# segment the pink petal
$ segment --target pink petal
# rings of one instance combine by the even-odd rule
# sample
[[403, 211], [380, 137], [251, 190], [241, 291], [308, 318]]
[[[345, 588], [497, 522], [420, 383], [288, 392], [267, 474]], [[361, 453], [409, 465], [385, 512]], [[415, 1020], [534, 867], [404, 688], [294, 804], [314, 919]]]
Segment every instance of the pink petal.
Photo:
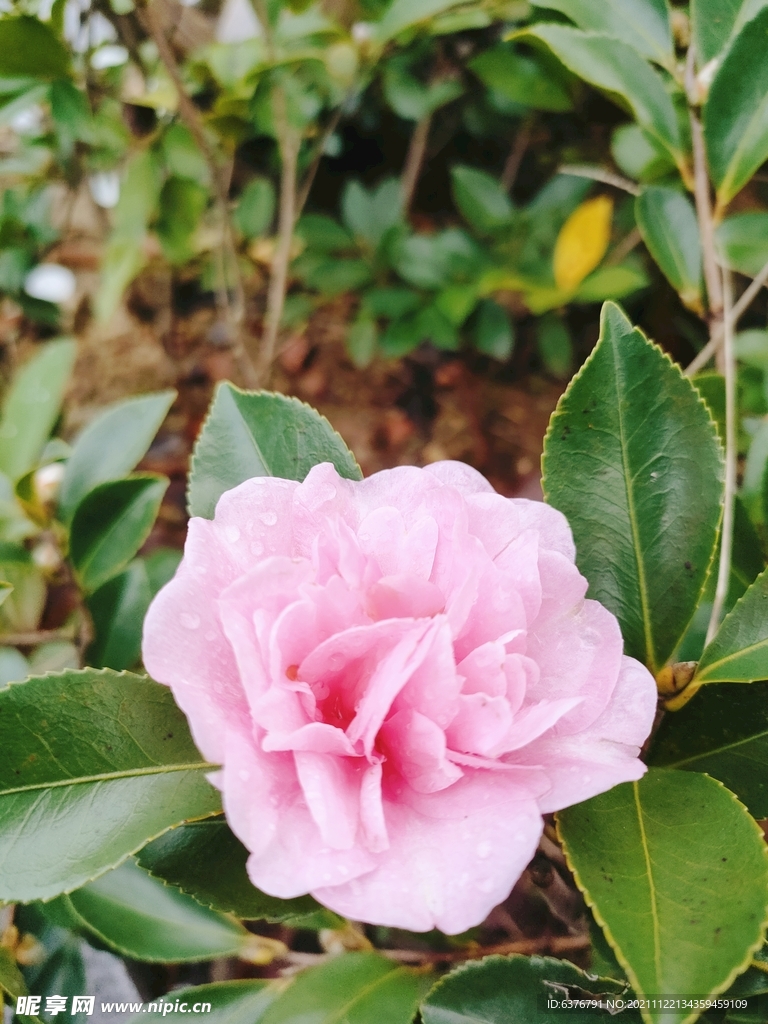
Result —
[[492, 697], [480, 692], [459, 696], [459, 711], [447, 731], [447, 740], [453, 750], [483, 754], [487, 754], [502, 743], [509, 733], [512, 726], [512, 712], [508, 701], [502, 696]]
[[334, 849], [345, 850], [352, 848], [357, 831], [361, 780], [359, 765], [344, 758], [303, 749], [295, 753], [296, 771], [304, 797], [324, 843]]
[[577, 697], [555, 700], [547, 700], [522, 708], [515, 716], [514, 721], [508, 733], [491, 752], [495, 756], [510, 752], [526, 746], [553, 727], [566, 714], [581, 703], [584, 698]]
[[324, 754], [330, 754], [342, 757], [356, 757], [356, 753], [345, 733], [340, 729], [321, 722], [310, 722], [290, 732], [269, 731], [263, 740], [261, 748], [265, 751], [308, 751]]
[[493, 907], [505, 899], [536, 850], [543, 824], [535, 802], [522, 787], [497, 775], [474, 772], [446, 790], [423, 797], [411, 792], [415, 802], [411, 807], [398, 800], [384, 803], [391, 847], [376, 857], [377, 867], [347, 884], [315, 888], [312, 895], [335, 911], [356, 920], [375, 920], [381, 924], [422, 932], [436, 928], [453, 935], [481, 923]]
[[570, 528], [564, 515], [546, 503], [524, 499], [509, 499], [495, 493], [479, 493], [466, 499], [471, 531], [482, 540], [490, 557], [495, 559], [506, 545], [527, 530], [535, 530], [540, 534], [540, 548], [559, 552], [571, 562], [575, 560], [575, 548]]
[[423, 793], [434, 793], [455, 783], [464, 774], [461, 770], [446, 759], [446, 738], [443, 730], [430, 719], [415, 711], [402, 710], [398, 712], [385, 722], [380, 732], [380, 742], [389, 762], [416, 791]]
[[446, 460], [429, 464], [424, 471], [439, 480], [443, 485], [453, 488], [466, 497], [479, 493], [495, 493], [490, 483], [476, 470], [464, 463], [450, 460]]
[[360, 819], [363, 831], [364, 844], [371, 853], [378, 853], [390, 847], [384, 813], [382, 794], [382, 764], [378, 762], [372, 765], [366, 770], [362, 781], [360, 795]]
[[443, 596], [439, 589], [427, 580], [412, 574], [404, 573], [399, 575], [382, 577], [368, 589], [366, 596], [366, 609], [371, 618], [377, 621], [390, 618], [421, 618], [430, 617], [443, 611], [445, 604]]

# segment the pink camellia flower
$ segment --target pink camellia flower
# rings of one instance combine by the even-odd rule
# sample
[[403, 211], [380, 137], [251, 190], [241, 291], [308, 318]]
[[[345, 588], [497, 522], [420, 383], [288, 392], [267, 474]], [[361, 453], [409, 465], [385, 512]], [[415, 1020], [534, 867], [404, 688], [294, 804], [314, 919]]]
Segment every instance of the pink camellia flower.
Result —
[[315, 466], [302, 483], [274, 478], [251, 479], [220, 497], [214, 521], [192, 518], [183, 561], [176, 576], [157, 596], [145, 620], [144, 661], [152, 677], [171, 686], [205, 758], [223, 767], [216, 777], [229, 825], [249, 850], [248, 871], [255, 886], [286, 899], [310, 892], [322, 903], [348, 918], [417, 931], [439, 928], [453, 934], [478, 924], [509, 892], [537, 849], [543, 816], [644, 774], [638, 749], [650, 731], [656, 704], [655, 681], [641, 664], [624, 656], [618, 622], [600, 603], [584, 598], [588, 583], [574, 566], [574, 544], [564, 516], [544, 503], [503, 498], [475, 470], [446, 461], [423, 469], [404, 467], [375, 474], [361, 483], [342, 479], [329, 463]]

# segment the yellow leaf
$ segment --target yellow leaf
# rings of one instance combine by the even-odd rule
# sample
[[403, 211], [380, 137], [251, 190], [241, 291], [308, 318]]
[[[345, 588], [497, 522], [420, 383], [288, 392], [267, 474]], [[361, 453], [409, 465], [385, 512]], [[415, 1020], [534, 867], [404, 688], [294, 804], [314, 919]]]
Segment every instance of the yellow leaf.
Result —
[[554, 250], [554, 277], [558, 289], [570, 291], [578, 287], [582, 280], [598, 266], [608, 248], [613, 208], [613, 202], [608, 196], [600, 196], [583, 203], [569, 216], [558, 235]]

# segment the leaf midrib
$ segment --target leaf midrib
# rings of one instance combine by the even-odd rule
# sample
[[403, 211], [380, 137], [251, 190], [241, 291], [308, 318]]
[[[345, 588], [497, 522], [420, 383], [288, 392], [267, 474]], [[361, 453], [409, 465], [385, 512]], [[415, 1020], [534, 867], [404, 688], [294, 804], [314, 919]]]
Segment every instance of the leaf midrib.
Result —
[[628, 513], [633, 543], [633, 552], [637, 566], [638, 580], [646, 653], [646, 664], [655, 672], [655, 661], [651, 638], [651, 624], [644, 564], [641, 559], [641, 548], [630, 473], [627, 458], [627, 450], [620, 383], [617, 347], [614, 343], [612, 347], [614, 366], [614, 373], [617, 398], [617, 412], [622, 466], [624, 474]]
[[642, 848], [649, 884], [650, 905], [653, 927], [654, 963], [656, 975], [657, 988], [660, 984], [662, 975], [660, 934], [658, 912], [650, 852], [648, 845], [639, 794], [639, 787], [637, 782], [633, 782], [633, 790]]
[[340, 1007], [330, 1011], [329, 1015], [323, 1018], [321, 1024], [345, 1024], [347, 1011], [386, 981], [398, 974], [404, 973], [404, 968], [396, 968], [381, 975], [363, 987], [357, 990], [352, 998]]
[[206, 762], [191, 762], [178, 764], [149, 766], [112, 772], [99, 773], [89, 776], [81, 776], [25, 785], [11, 788], [0, 789], [0, 798], [21, 793], [52, 789], [57, 788], [129, 778], [163, 774], [184, 771], [205, 771], [218, 769], [219, 765]]
[[698, 681], [703, 682], [711, 681], [715, 682], [719, 680], [707, 680], [707, 674], [728, 663], [746, 656], [760, 649], [768, 646], [768, 638], [763, 638], [755, 643], [739, 649], [738, 651], [725, 655], [714, 661], [705, 665], [704, 669], [699, 672], [696, 677]]
[[766, 729], [750, 736], [725, 745], [672, 762], [665, 763], [662, 767], [669, 768], [677, 768], [704, 758], [716, 756], [735, 750], [740, 747], [756, 742], [762, 739], [768, 739], [768, 727]]

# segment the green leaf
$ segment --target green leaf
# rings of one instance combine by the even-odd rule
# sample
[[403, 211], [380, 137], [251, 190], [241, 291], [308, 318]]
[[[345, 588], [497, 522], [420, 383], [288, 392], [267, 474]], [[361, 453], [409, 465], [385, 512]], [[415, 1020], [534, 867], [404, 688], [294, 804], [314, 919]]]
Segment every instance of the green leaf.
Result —
[[24, 632], [38, 627], [46, 599], [47, 587], [40, 570], [30, 560], [24, 561], [4, 560], [0, 550], [0, 574], [14, 589], [7, 595], [0, 611], [0, 632]]
[[93, 622], [95, 636], [88, 649], [87, 658], [89, 664], [98, 668], [109, 668], [119, 671], [133, 668], [140, 661], [143, 622], [153, 595], [145, 559], [136, 559], [122, 572], [116, 575], [85, 599]]
[[[264, 981], [248, 979], [231, 981], [174, 990], [165, 997], [148, 1005], [158, 1007], [155, 1011], [144, 1006], [144, 1011], [132, 1020], [132, 1024], [158, 1024], [167, 1016], [162, 1009], [165, 1002], [176, 1004], [178, 999], [180, 1013], [183, 1007], [187, 1013], [204, 1013], [206, 1024], [260, 1024], [265, 1010], [278, 993], [276, 987]], [[194, 1010], [207, 1004], [207, 1009]]]
[[147, 451], [176, 397], [176, 391], [170, 390], [127, 399], [111, 404], [97, 414], [78, 436], [67, 464], [59, 498], [59, 514], [63, 522], [69, 522], [77, 506], [89, 491], [98, 485], [121, 477], [132, 471]]
[[[705, 996], [722, 992], [749, 963], [753, 952], [762, 945], [768, 907], [768, 853], [760, 829], [735, 797], [717, 781], [699, 773], [653, 768], [638, 782], [622, 784], [599, 796], [557, 813], [558, 826], [570, 868], [638, 996]], [[698, 1010], [650, 1008], [642, 1011], [646, 1024], [688, 1024], [697, 1018]]]
[[718, 631], [703, 653], [695, 677], [695, 683], [732, 682], [747, 683], [768, 678], [768, 570], [765, 570], [753, 583], [722, 622]]
[[624, 264], [622, 265], [600, 267], [583, 280], [573, 297], [573, 302], [588, 303], [622, 298], [648, 286], [649, 282], [647, 277], [641, 268]]
[[173, 578], [181, 561], [182, 553], [179, 549], [162, 547], [154, 550], [152, 554], [141, 559], [145, 567], [149, 582], [151, 592], [153, 597]]
[[[73, 995], [81, 995], [86, 990], [86, 976], [80, 940], [73, 936], [65, 934], [63, 939], [39, 965], [27, 970], [28, 985], [36, 995], [43, 997], [41, 1017], [48, 1022], [56, 1022], [56, 1015], [45, 1012], [46, 997], [50, 995], [58, 995], [67, 997], [67, 1002]], [[85, 1024], [86, 1015], [82, 1013], [68, 1016], [72, 1024]]]
[[460, 212], [472, 227], [483, 233], [491, 232], [510, 225], [514, 215], [514, 209], [508, 196], [495, 178], [485, 172], [466, 166], [455, 166], [450, 169], [453, 197]]
[[236, 954], [247, 945], [249, 934], [243, 927], [231, 919], [206, 907], [174, 888], [170, 888], [152, 877], [130, 860], [66, 897], [87, 930], [121, 955], [140, 961], [172, 963], [206, 960]]
[[724, 219], [716, 228], [716, 240], [721, 257], [730, 269], [735, 270], [748, 276], [756, 276], [768, 261], [768, 212], [758, 211], [738, 213]]
[[100, 270], [101, 276], [99, 288], [94, 299], [94, 313], [98, 322], [106, 323], [116, 310], [125, 290], [144, 266], [147, 260], [143, 237], [124, 237], [117, 235], [109, 240]]
[[76, 348], [74, 341], [64, 339], [48, 343], [18, 371], [4, 400], [0, 425], [0, 470], [14, 482], [35, 467], [59, 415], [63, 398], [75, 360]]
[[343, 1024], [411, 1024], [420, 998], [431, 982], [430, 976], [410, 968], [398, 965], [374, 953], [348, 953], [301, 973], [286, 991], [273, 1002], [259, 1024]]
[[398, 116], [407, 120], [420, 121], [441, 107], [451, 102], [463, 93], [464, 89], [459, 81], [451, 78], [444, 78], [425, 84], [411, 74], [405, 64], [396, 58], [390, 60], [385, 64], [382, 78], [385, 98], [387, 103]]
[[272, 476], [302, 481], [312, 467], [324, 461], [331, 462], [343, 478], [361, 479], [360, 470], [352, 454], [324, 417], [297, 399], [267, 392], [244, 392], [225, 381], [218, 388], [193, 453], [188, 496], [190, 515], [213, 518], [216, 502], [224, 492], [253, 477]]
[[690, 308], [701, 308], [702, 260], [697, 217], [690, 200], [679, 190], [665, 186], [652, 186], [644, 189], [635, 201], [635, 211], [637, 224], [648, 250], [671, 284], [679, 294], [683, 303]]
[[250, 181], [242, 192], [233, 216], [235, 225], [246, 238], [251, 239], [263, 235], [269, 231], [273, 221], [276, 203], [274, 186], [268, 178], [257, 177]]
[[223, 819], [216, 818], [180, 826], [169, 831], [143, 848], [137, 856], [138, 863], [156, 877], [180, 889], [205, 906], [247, 920], [264, 920], [283, 923], [289, 926], [316, 929], [338, 927], [341, 921], [335, 914], [323, 908], [309, 895], [285, 901], [263, 893], [251, 883], [246, 870], [248, 851], [232, 833]]
[[342, 198], [342, 214], [345, 225], [354, 236], [367, 242], [375, 248], [379, 246], [387, 232], [402, 220], [402, 195], [400, 183], [396, 178], [385, 179], [376, 189], [369, 191], [357, 181], [351, 181], [346, 185]]
[[401, 33], [407, 29], [417, 25], [459, 4], [463, 0], [394, 0], [377, 26], [376, 39], [383, 44]]
[[[546, 957], [513, 955], [508, 957], [491, 956], [479, 961], [465, 963], [438, 982], [420, 1006], [423, 1024], [537, 1024], [562, 1017], [571, 1024], [587, 1024], [611, 1020], [611, 1015], [593, 1009], [587, 1010], [572, 1009], [567, 1012], [547, 1009], [547, 1000], [563, 998], [567, 992], [574, 998], [594, 998], [626, 995], [626, 986], [620, 982], [585, 973], [569, 962]], [[620, 1017], [627, 1024], [639, 1024], [639, 1015], [634, 1010], [625, 1010]]]
[[356, 367], [363, 369], [369, 365], [375, 354], [378, 337], [378, 328], [375, 320], [368, 316], [363, 315], [358, 317], [348, 328], [346, 339], [346, 347], [352, 361]]
[[30, 76], [47, 79], [65, 77], [69, 70], [70, 60], [68, 51], [49, 26], [34, 17], [21, 16], [0, 18], [0, 75], [6, 77]]
[[677, 116], [672, 101], [660, 77], [631, 46], [609, 35], [587, 32], [552, 23], [542, 23], [515, 33], [514, 38], [529, 42], [537, 41], [547, 46], [567, 68], [597, 88], [620, 100], [631, 110], [640, 126], [644, 129], [672, 154], [676, 161], [681, 160], [681, 142]]
[[330, 217], [324, 215], [306, 214], [299, 221], [296, 228], [296, 234], [300, 236], [309, 248], [325, 252], [338, 252], [354, 248], [354, 239], [343, 227]]
[[191, 180], [202, 186], [210, 186], [210, 170], [204, 155], [186, 126], [177, 121], [169, 126], [162, 137], [162, 151], [163, 159], [169, 175]]
[[576, 541], [578, 567], [590, 582], [589, 595], [601, 602], [619, 618], [627, 652], [657, 672], [672, 652], [692, 617], [707, 576], [719, 524], [722, 489], [722, 452], [710, 414], [691, 383], [661, 350], [633, 328], [619, 308], [609, 303], [603, 307], [600, 338], [595, 349], [558, 404], [545, 439], [543, 488], [548, 501], [567, 516]]
[[664, 0], [562, 0], [534, 0], [534, 6], [557, 10], [569, 17], [579, 28], [590, 31], [604, 33], [622, 41], [647, 58], [668, 67], [673, 66], [675, 57], [668, 7]]
[[573, 105], [570, 95], [561, 82], [548, 73], [536, 60], [518, 53], [508, 45], [499, 44], [469, 60], [468, 66], [488, 88], [514, 102], [533, 109], [557, 112], [569, 111]]
[[703, 119], [709, 169], [717, 188], [718, 206], [722, 209], [746, 184], [768, 156], [768, 64], [765, 60], [765, 49], [768, 42], [768, 6], [746, 24], [730, 45], [712, 83], [703, 111]]
[[620, 169], [631, 178], [643, 181], [652, 181], [668, 174], [674, 170], [674, 162], [671, 158], [669, 152], [661, 147], [656, 140], [636, 124], [626, 124], [617, 128], [613, 134], [611, 144], [611, 155]]
[[0, 691], [0, 858], [4, 866], [0, 880], [0, 900], [19, 901], [46, 899], [78, 887], [115, 866], [148, 841], [187, 818], [204, 816], [220, 809], [219, 796], [204, 776], [212, 766], [203, 761], [193, 745], [183, 713], [177, 708], [168, 689], [145, 677], [86, 669], [30, 679]]
[[707, 686], [678, 711], [665, 715], [655, 736], [650, 755], [651, 765], [706, 773], [726, 785], [748, 808], [754, 818], [768, 818], [768, 682], [757, 682], [747, 686]]
[[181, 265], [191, 260], [195, 253], [195, 233], [208, 204], [209, 192], [207, 188], [189, 179], [175, 176], [167, 179], [163, 186], [160, 196], [160, 216], [155, 226], [165, 257], [173, 265]]
[[561, 379], [567, 379], [571, 374], [573, 363], [573, 347], [570, 334], [566, 325], [560, 317], [553, 313], [548, 313], [537, 319], [537, 343], [540, 356], [548, 372]]
[[511, 355], [514, 345], [514, 325], [506, 310], [492, 299], [485, 299], [480, 302], [474, 324], [474, 343], [477, 350], [481, 353], [505, 362]]
[[702, 67], [718, 55], [725, 47], [733, 30], [739, 11], [743, 4], [743, 0], [691, 0], [690, 8], [692, 39], [695, 46], [698, 66]]
[[100, 484], [88, 493], [75, 510], [70, 531], [70, 555], [82, 587], [87, 592], [93, 592], [127, 565], [135, 555], [150, 533], [169, 483], [168, 478], [154, 474], [143, 474]]
[[294, 269], [306, 286], [317, 290], [327, 297], [331, 297], [358, 290], [371, 282], [371, 270], [369, 265], [364, 259], [342, 259], [329, 257], [312, 260], [311, 264], [306, 263], [302, 266], [301, 257]]

